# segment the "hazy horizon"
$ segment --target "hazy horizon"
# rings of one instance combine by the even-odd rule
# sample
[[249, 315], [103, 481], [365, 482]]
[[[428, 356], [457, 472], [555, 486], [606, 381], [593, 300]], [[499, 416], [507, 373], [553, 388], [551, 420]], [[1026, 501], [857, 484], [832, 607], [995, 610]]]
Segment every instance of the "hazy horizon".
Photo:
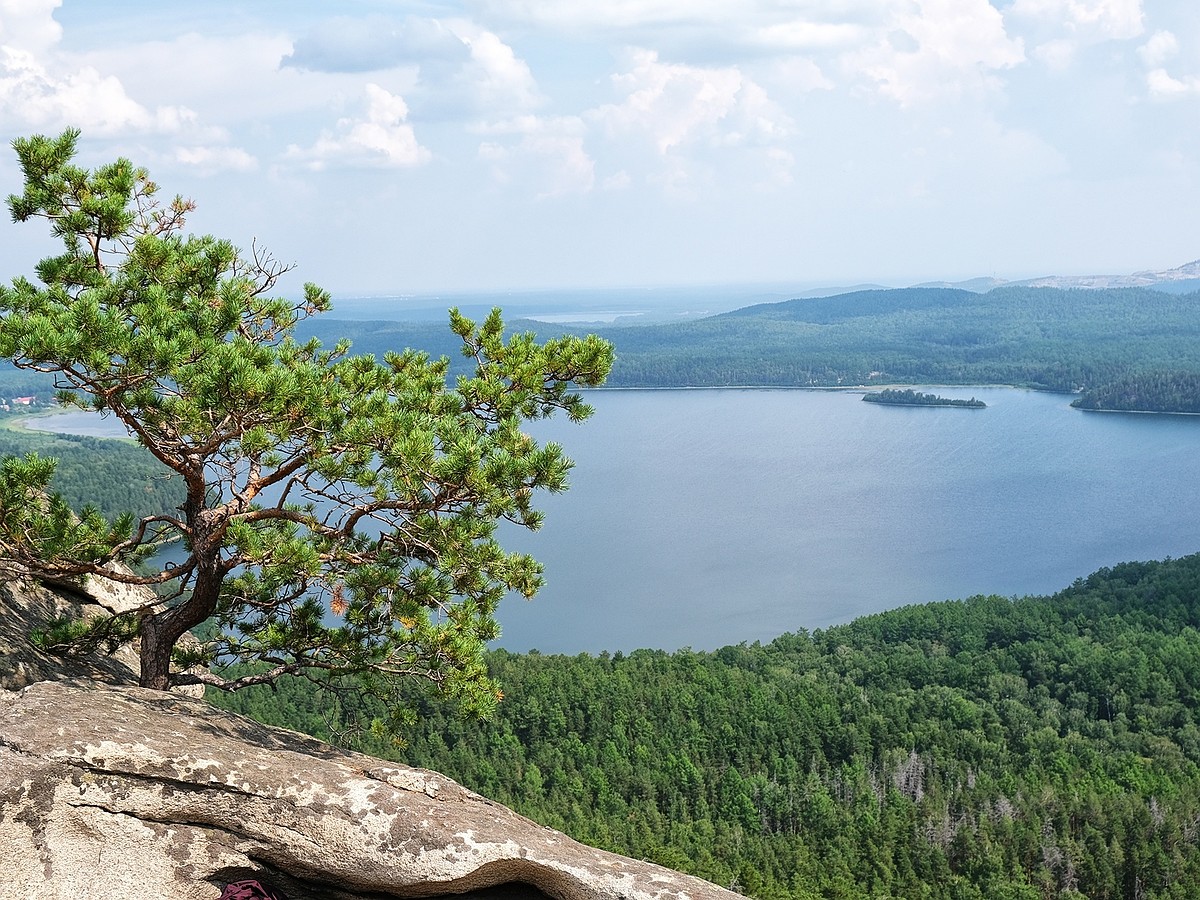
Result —
[[[123, 155], [148, 168], [168, 196], [178, 192], [199, 202], [190, 226], [249, 248], [252, 240], [298, 266], [282, 288], [291, 293], [307, 280], [344, 295], [755, 283], [810, 286], [1073, 275], [1114, 275], [1176, 267], [1200, 256], [1190, 216], [1200, 197], [1200, 6], [1183, 0], [956, 0], [799, 0], [793, 3], [662, 0], [530, 4], [521, 0], [434, 0], [413, 5], [373, 0], [334, 6], [314, 0], [146, 4], [132, 0], [0, 0], [0, 141], [79, 127], [81, 164], [93, 167]], [[54, 247], [41, 224], [15, 225], [0, 215], [0, 279], [25, 274]], [[11, 151], [0, 149], [0, 197], [20, 190], [20, 176]]]

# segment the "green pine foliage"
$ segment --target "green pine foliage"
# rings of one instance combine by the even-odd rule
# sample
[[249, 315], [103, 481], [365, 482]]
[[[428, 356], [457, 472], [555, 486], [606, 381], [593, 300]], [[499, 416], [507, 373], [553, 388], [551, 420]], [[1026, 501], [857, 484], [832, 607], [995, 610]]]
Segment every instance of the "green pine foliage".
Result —
[[[366, 750], [434, 770], [586, 842], [697, 874], [759, 898], [1182, 898], [1194, 895], [1200, 871], [1200, 555], [1173, 561], [1125, 564], [1098, 572], [1054, 596], [1013, 600], [992, 596], [903, 608], [823, 631], [785, 635], [767, 645], [739, 645], [709, 653], [652, 651], [572, 657], [491, 652], [487, 664], [507, 692], [493, 720], [463, 721], [444, 705], [422, 697], [404, 748], [366, 734], [357, 739]], [[329, 738], [354, 717], [381, 714], [352, 693], [336, 697], [299, 683], [216, 701], [261, 719]]]
[[[557, 443], [539, 444], [523, 430], [527, 422], [560, 413], [577, 422], [592, 412], [575, 389], [600, 385], [611, 367], [613, 349], [599, 338], [569, 336], [537, 344], [531, 334], [506, 331], [499, 309], [477, 324], [450, 310], [450, 328], [468, 372], [451, 376], [448, 360], [393, 345], [378, 355], [350, 355], [347, 341], [296, 340], [296, 324], [329, 310], [330, 295], [309, 283], [299, 299], [272, 295], [290, 269], [255, 244], [247, 253], [226, 240], [185, 230], [194, 203], [179, 196], [164, 204], [148, 172], [123, 159], [89, 170], [75, 164], [79, 131], [69, 129], [55, 138], [37, 135], [12, 142], [24, 179], [24, 192], [6, 198], [15, 222], [39, 222], [61, 241], [60, 251], [0, 288], [0, 353], [21, 371], [52, 376], [61, 404], [114, 416], [183, 490], [175, 508], [109, 517], [94, 505], [74, 506], [51, 484], [57, 463], [42, 453], [0, 457], [0, 555], [40, 577], [57, 580], [95, 574], [157, 589], [157, 599], [136, 621], [142, 686], [161, 690], [198, 680], [231, 690], [244, 684], [219, 680], [208, 665], [217, 659], [265, 663], [248, 678], [255, 682], [310, 672], [365, 675], [358, 686], [388, 694], [395, 682], [416, 677], [435, 684], [469, 711], [485, 712], [496, 703], [496, 689], [481, 660], [485, 644], [499, 633], [493, 612], [506, 592], [534, 595], [542, 583], [540, 564], [527, 554], [507, 552], [496, 538], [501, 520], [535, 530], [543, 519], [533, 503], [539, 491], [564, 491], [571, 462]], [[137, 563], [168, 541], [180, 550], [178, 558], [138, 572], [112, 563]], [[202, 642], [177, 649], [187, 631], [207, 623]]]

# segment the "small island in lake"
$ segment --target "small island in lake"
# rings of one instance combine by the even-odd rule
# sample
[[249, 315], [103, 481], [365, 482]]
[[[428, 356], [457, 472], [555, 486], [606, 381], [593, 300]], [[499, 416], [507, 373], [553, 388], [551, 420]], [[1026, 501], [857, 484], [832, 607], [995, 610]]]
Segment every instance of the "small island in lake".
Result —
[[865, 394], [862, 399], [867, 402], [897, 405], [918, 406], [940, 406], [978, 409], [987, 407], [985, 403], [973, 397], [969, 400], [944, 398], [937, 395], [917, 392], [910, 389], [897, 390], [893, 389], [886, 389], [880, 392], [873, 392]]

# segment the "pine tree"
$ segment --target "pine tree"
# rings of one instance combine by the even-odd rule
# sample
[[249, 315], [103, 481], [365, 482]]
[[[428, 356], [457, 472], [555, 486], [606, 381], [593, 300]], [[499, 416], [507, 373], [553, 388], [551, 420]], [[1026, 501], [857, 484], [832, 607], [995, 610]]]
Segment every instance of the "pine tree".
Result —
[[[123, 158], [90, 172], [74, 164], [79, 133], [70, 129], [57, 138], [35, 136], [13, 142], [25, 180], [24, 193], [7, 199], [15, 221], [44, 219], [65, 250], [37, 264], [37, 282], [21, 277], [0, 288], [0, 353], [21, 368], [53, 374], [61, 402], [117, 418], [185, 490], [183, 506], [169, 514], [107, 518], [94, 508], [73, 509], [48, 489], [55, 461], [35, 455], [0, 460], [0, 554], [25, 572], [58, 580], [96, 575], [157, 588], [157, 599], [132, 614], [93, 625], [65, 624], [42, 638], [46, 646], [69, 647], [139, 638], [143, 686], [159, 689], [195, 681], [231, 688], [300, 673], [371, 673], [380, 687], [409, 676], [428, 678], [475, 710], [487, 711], [498, 695], [480, 659], [485, 643], [497, 636], [496, 605], [509, 590], [532, 596], [541, 584], [541, 568], [530, 556], [505, 552], [495, 538], [499, 521], [537, 529], [542, 519], [532, 502], [536, 490], [563, 491], [571, 464], [557, 444], [537, 445], [522, 424], [561, 411], [578, 421], [591, 413], [574, 388], [602, 384], [612, 364], [612, 347], [597, 338], [566, 337], [538, 344], [530, 334], [506, 336], [498, 310], [479, 326], [451, 310], [450, 321], [475, 374], [450, 381], [447, 361], [408, 350], [376, 357], [351, 355], [345, 342], [330, 349], [292, 337], [297, 322], [330, 309], [330, 295], [310, 283], [299, 300], [271, 296], [287, 267], [257, 246], [247, 255], [227, 241], [184, 232], [193, 203], [180, 197], [164, 205], [147, 173]], [[179, 547], [175, 563], [141, 574], [114, 564], [141, 561], [168, 542]], [[214, 661], [256, 662], [231, 679], [212, 669]], [[205, 624], [200, 649], [179, 650], [182, 635]]]

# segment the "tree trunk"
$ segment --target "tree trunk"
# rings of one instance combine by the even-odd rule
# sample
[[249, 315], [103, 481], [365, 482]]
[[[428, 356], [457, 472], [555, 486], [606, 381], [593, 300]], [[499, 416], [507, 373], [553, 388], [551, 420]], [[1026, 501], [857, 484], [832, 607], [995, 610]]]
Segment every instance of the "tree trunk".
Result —
[[140, 686], [165, 691], [171, 688], [170, 664], [173, 648], [185, 632], [205, 621], [215, 612], [224, 576], [215, 548], [206, 558], [199, 558], [195, 581], [190, 596], [177, 606], [146, 617], [142, 621], [140, 631]]
[[174, 646], [174, 640], [167, 640], [160, 619], [167, 613], [161, 613], [143, 618], [140, 631], [140, 686], [165, 691], [170, 689], [170, 670], [171, 652]]

